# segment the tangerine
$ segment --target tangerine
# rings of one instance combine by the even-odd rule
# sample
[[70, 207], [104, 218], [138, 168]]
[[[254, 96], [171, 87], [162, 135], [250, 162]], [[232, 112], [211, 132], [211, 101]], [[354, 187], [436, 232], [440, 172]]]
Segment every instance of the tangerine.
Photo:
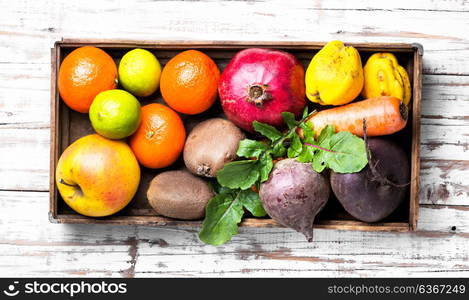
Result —
[[220, 72], [214, 61], [208, 55], [196, 50], [187, 50], [173, 57], [165, 66], [162, 72], [160, 83], [160, 88], [162, 96], [166, 103], [172, 108], [180, 113], [189, 114], [198, 114], [210, 108], [216, 99], [217, 95], [217, 87], [220, 76]]
[[60, 95], [66, 104], [73, 110], [83, 113], [87, 113], [96, 95], [103, 91], [116, 88], [117, 84], [117, 68], [115, 63], [111, 57], [104, 50], [91, 46], [85, 46], [76, 49], [66, 56], [59, 68], [58, 81], [58, 87]]
[[164, 105], [155, 103], [144, 105], [141, 109], [141, 122], [136, 132], [130, 137], [129, 144], [139, 162], [144, 166], [150, 168], [163, 168], [168, 166], [175, 162], [181, 153], [185, 143], [186, 133], [183, 122], [177, 113], [170, 108]]

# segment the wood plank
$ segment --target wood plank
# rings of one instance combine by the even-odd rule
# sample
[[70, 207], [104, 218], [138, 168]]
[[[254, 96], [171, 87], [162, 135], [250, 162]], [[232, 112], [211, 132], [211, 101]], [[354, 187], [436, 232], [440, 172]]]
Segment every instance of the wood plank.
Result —
[[[421, 154], [422, 159], [444, 159], [465, 160], [469, 160], [469, 143], [468, 139], [469, 133], [469, 119], [467, 115], [469, 111], [469, 77], [465, 76], [430, 76], [428, 75], [423, 77], [423, 88], [421, 126]], [[440, 153], [446, 153], [445, 157], [440, 156]]]
[[[48, 51], [53, 41], [59, 39], [63, 36], [70, 37], [150, 39], [167, 39], [194, 40], [192, 39], [213, 40], [221, 37], [228, 40], [306, 40], [327, 41], [333, 39], [341, 39], [351, 42], [419, 42], [425, 46], [424, 72], [428, 73], [447, 74], [469, 74], [464, 64], [468, 60], [466, 53], [469, 43], [467, 32], [467, 3], [459, 1], [449, 4], [437, 4], [430, 2], [414, 4], [408, 3], [398, 9], [395, 3], [361, 4], [358, 8], [346, 7], [336, 1], [330, 4], [314, 3], [305, 0], [291, 2], [287, 8], [281, 2], [254, 2], [244, 3], [239, 1], [219, 2], [204, 1], [198, 2], [164, 2], [142, 1], [136, 5], [125, 2], [116, 7], [108, 0], [92, 7], [78, 3], [57, 3], [51, 1], [41, 5], [33, 1], [17, 2], [0, 7], [4, 13], [0, 25], [3, 29], [0, 35], [0, 62], [49, 62]], [[434, 26], [436, 10], [440, 19], [445, 20], [445, 26]], [[291, 22], [291, 15], [296, 16], [295, 22]], [[74, 22], [85, 18], [88, 22]], [[175, 14], [179, 15], [178, 19], [172, 18]], [[23, 47], [26, 43], [31, 47]]]
[[465, 160], [456, 161], [454, 160], [426, 160], [421, 162], [420, 191], [420, 204], [435, 204], [458, 205], [468, 205], [469, 193], [469, 161]]
[[[433, 11], [437, 12], [442, 11], [446, 11], [465, 12], [469, 11], [469, 3], [463, 0], [449, 1], [437, 1], [419, 0], [409, 1], [403, 0], [378, 2], [373, 0], [364, 0], [357, 2], [350, 2], [338, 0], [329, 0], [327, 1], [317, 1], [313, 4], [316, 9], [333, 10], [355, 10], [378, 11], [382, 10], [391, 11], [407, 11], [411, 10], [428, 11]], [[308, 1], [299, 1], [298, 5], [311, 6]]]
[[180, 229], [124, 226], [80, 225], [64, 225], [50, 224], [47, 218], [48, 192], [1, 192], [0, 194], [0, 207], [2, 211], [0, 247], [0, 276], [110, 276], [114, 277], [127, 276], [273, 276], [277, 274], [293, 276], [394, 276], [463, 276], [469, 274], [469, 209], [465, 207], [439, 206], [422, 206], [418, 231], [413, 233], [388, 233], [324, 230], [318, 229], [315, 233], [315, 242], [307, 243], [303, 236], [289, 229], [279, 228], [268, 229], [242, 228], [233, 241], [219, 247], [204, 245], [197, 238], [198, 228]]
[[468, 115], [469, 109], [469, 76], [445, 76], [425, 75], [423, 78], [423, 91], [421, 109], [422, 119], [422, 123], [433, 125], [459, 125], [464, 126], [469, 125], [469, 119]]
[[417, 52], [414, 52], [412, 76], [413, 86], [411, 87], [412, 95], [411, 99], [412, 103], [410, 107], [412, 112], [411, 129], [411, 140], [410, 161], [411, 175], [409, 191], [410, 198], [409, 209], [409, 220], [410, 228], [413, 232], [416, 229], [419, 216], [419, 204], [420, 200], [419, 198], [420, 176], [421, 152], [421, 111], [423, 83], [423, 60], [422, 62], [423, 49], [419, 48]]
[[47, 276], [107, 276], [122, 276], [129, 265], [128, 249], [133, 242], [131, 228], [123, 231], [118, 227], [97, 228], [94, 232], [87, 232], [93, 228], [61, 226], [50, 224], [47, 217], [48, 205], [48, 193], [42, 192], [21, 192], [17, 193], [7, 192], [0, 192], [0, 208], [2, 212], [2, 218], [0, 224], [2, 235], [0, 243], [0, 272], [1, 276]]
[[[178, 220], [155, 215], [154, 210], [144, 210], [144, 215], [139, 215], [143, 210], [129, 212], [129, 215], [109, 217], [98, 221], [75, 214], [62, 214], [54, 218], [50, 218], [53, 223], [64, 224], [89, 224], [112, 225], [132, 225], [158, 227], [175, 227], [179, 228], [199, 226], [202, 224], [202, 221], [190, 221]], [[405, 232], [410, 230], [408, 222], [389, 222], [369, 224], [364, 222], [353, 220], [346, 220], [339, 219], [335, 220], [320, 220], [315, 223], [314, 228], [327, 229], [347, 230], [370, 231], [393, 232]], [[272, 228], [281, 227], [283, 226], [271, 219], [246, 218], [242, 222], [240, 226], [260, 228]]]
[[49, 159], [50, 137], [49, 128], [44, 129], [0, 129], [0, 135], [2, 138], [0, 145], [0, 190], [19, 190], [48, 191], [49, 175]]
[[[438, 232], [451, 234], [456, 233], [462, 233], [467, 238], [469, 238], [469, 223], [466, 216], [469, 214], [469, 207], [466, 202], [464, 205], [451, 206], [443, 205], [428, 205], [424, 204], [420, 205], [420, 217], [418, 227], [418, 231], [423, 233], [428, 232]], [[448, 220], [444, 220], [445, 216], [449, 218]]]
[[[289, 276], [354, 277], [429, 277], [451, 276], [464, 277], [468, 274], [467, 251], [467, 239], [455, 236], [441, 237], [420, 237], [409, 234], [385, 235], [375, 235], [367, 233], [361, 233], [320, 231], [316, 231], [316, 242], [305, 244], [302, 238], [288, 232], [265, 232], [249, 231], [235, 239], [236, 248], [229, 245], [215, 248], [216, 254], [200, 253], [200, 249], [191, 244], [177, 244], [180, 253], [170, 246], [174, 240], [170, 235], [158, 235], [158, 243], [142, 243], [137, 246], [137, 262], [135, 268], [135, 275], [141, 277], [150, 276], [206, 276], [229, 277], [235, 276], [264, 277]], [[165, 241], [166, 248], [161, 246], [161, 240]], [[154, 232], [149, 231], [148, 237], [154, 236]], [[456, 252], [453, 247], [462, 247]]]
[[50, 124], [50, 108], [49, 104], [50, 92], [50, 73], [51, 69], [50, 64], [15, 64], [1, 64], [0, 71], [0, 129], [11, 128], [29, 128], [33, 129], [44, 128], [48, 128]]
[[436, 159], [459, 160], [469, 160], [469, 132], [468, 127], [464, 125], [464, 121], [460, 121], [457, 125], [434, 125], [426, 124], [424, 119], [422, 119], [421, 128], [421, 159]]

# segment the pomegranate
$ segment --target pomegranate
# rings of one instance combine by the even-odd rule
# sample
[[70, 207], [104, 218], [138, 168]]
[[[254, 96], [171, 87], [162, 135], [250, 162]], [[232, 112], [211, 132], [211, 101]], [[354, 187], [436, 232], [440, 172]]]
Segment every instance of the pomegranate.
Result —
[[295, 56], [284, 51], [269, 49], [251, 48], [240, 51], [236, 54], [222, 73], [218, 87], [221, 104], [228, 119], [243, 129], [253, 133], [252, 122], [256, 120], [277, 127], [283, 127], [281, 112], [291, 112], [298, 116], [306, 105], [305, 96], [304, 68]]

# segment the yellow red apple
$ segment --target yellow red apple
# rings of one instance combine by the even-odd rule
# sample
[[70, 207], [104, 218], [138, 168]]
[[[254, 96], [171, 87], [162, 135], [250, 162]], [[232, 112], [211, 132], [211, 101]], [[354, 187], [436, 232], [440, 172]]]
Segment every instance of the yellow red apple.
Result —
[[83, 215], [94, 217], [108, 216], [121, 210], [132, 200], [137, 190], [140, 180], [140, 168], [138, 162], [130, 148], [124, 141], [110, 140], [96, 134], [92, 134], [81, 138], [70, 145], [63, 153], [58, 162], [56, 170], [56, 181], [59, 192], [66, 203], [74, 210]]

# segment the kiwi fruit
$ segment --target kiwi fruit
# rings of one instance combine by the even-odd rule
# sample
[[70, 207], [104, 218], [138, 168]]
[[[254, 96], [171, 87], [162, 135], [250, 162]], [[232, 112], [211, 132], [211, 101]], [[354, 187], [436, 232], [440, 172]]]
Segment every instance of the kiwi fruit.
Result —
[[185, 164], [188, 170], [194, 174], [207, 177], [215, 177], [218, 170], [222, 169], [226, 163], [232, 161], [236, 158], [236, 154], [240, 141], [245, 138], [244, 133], [230, 121], [220, 118], [213, 118], [197, 124], [187, 138], [184, 149], [183, 156]]
[[177, 170], [163, 172], [154, 177], [149, 186], [147, 192], [147, 196], [150, 206], [159, 214], [168, 217], [187, 220], [198, 219], [204, 217], [205, 212], [205, 208], [209, 200], [214, 196], [214, 192], [206, 180], [196, 176], [185, 170]]

